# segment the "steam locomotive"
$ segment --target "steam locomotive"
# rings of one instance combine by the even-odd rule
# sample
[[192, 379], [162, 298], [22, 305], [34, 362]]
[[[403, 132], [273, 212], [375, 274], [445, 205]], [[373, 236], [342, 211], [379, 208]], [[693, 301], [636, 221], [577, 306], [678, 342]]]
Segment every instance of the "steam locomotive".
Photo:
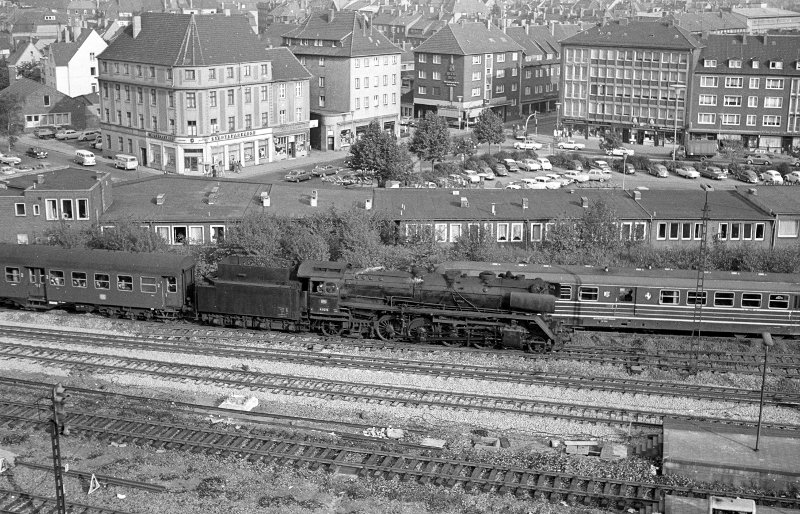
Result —
[[455, 270], [430, 274], [374, 269], [356, 269], [346, 263], [307, 261], [295, 269], [249, 266], [234, 256], [219, 264], [216, 276], [195, 282], [194, 261], [187, 256], [67, 249], [57, 247], [0, 244], [0, 262], [5, 274], [0, 286], [0, 304], [36, 310], [64, 308], [132, 319], [167, 319], [190, 318], [212, 325], [291, 331], [316, 331], [326, 335], [375, 336], [384, 340], [402, 339], [450, 346], [501, 347], [544, 352], [559, 344], [562, 333], [560, 325], [551, 318], [560, 284], [514, 274], [489, 272], [470, 276]]

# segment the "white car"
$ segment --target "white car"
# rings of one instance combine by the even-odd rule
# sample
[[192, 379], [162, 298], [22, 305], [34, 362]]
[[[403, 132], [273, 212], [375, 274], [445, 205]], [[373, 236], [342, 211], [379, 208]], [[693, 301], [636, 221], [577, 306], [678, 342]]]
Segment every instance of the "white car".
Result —
[[551, 176], [548, 175], [544, 176], [534, 177], [534, 180], [538, 183], [544, 184], [546, 189], [558, 189], [562, 187], [562, 183], [558, 180], [554, 180]]
[[778, 171], [774, 170], [767, 170], [762, 173], [760, 178], [767, 184], [777, 184], [781, 185], [785, 182], [782, 176]]
[[56, 133], [55, 138], [59, 140], [76, 139], [79, 137], [79, 133], [75, 130], [71, 129], [66, 129]]
[[699, 178], [700, 174], [694, 168], [690, 167], [675, 167], [675, 173], [680, 176], [691, 179]]
[[99, 129], [88, 129], [80, 132], [77, 138], [78, 141], [94, 141], [101, 133]]
[[18, 165], [22, 162], [21, 158], [11, 155], [0, 154], [0, 163], [5, 164], [14, 165]]
[[[548, 180], [543, 177], [536, 177], [534, 178], [524, 178], [520, 180], [520, 181], [525, 189], [533, 189], [542, 190], [547, 189], [547, 184]], [[544, 179], [546, 180], [536, 180], [539, 179]]]
[[634, 150], [621, 147], [618, 147], [606, 150], [606, 154], [610, 156], [630, 156], [634, 155]]
[[563, 176], [555, 173], [551, 173], [546, 175], [549, 179], [558, 183], [563, 187], [571, 184], [575, 181], [568, 177]]
[[558, 143], [558, 148], [562, 150], [581, 150], [585, 148], [585, 145], [581, 143], [578, 143], [572, 140], [563, 141]]
[[796, 184], [800, 183], [800, 171], [793, 171], [784, 176], [784, 181], [787, 183], [792, 184]]
[[515, 149], [530, 150], [538, 150], [542, 148], [544, 144], [531, 140], [527, 140], [523, 141], [514, 142], [513, 146]]
[[485, 180], [494, 180], [496, 177], [492, 170], [487, 167], [482, 170], [477, 172], [477, 175]]
[[589, 178], [587, 174], [574, 170], [566, 170], [561, 176], [568, 178], [577, 183], [583, 183], [588, 182]]
[[516, 190], [523, 189], [524, 186], [520, 183], [515, 181], [516, 182], [510, 182], [506, 184], [505, 189], [511, 189]]
[[14, 174], [17, 170], [14, 168], [10, 166], [3, 166], [1, 167], [0, 168], [0, 173], [2, 174], [9, 175]]
[[543, 157], [539, 157], [541, 158], [537, 158], [542, 170], [549, 171], [553, 169], [552, 165], [548, 159]]
[[604, 182], [611, 179], [611, 173], [607, 171], [596, 168], [591, 168], [586, 174], [590, 181], [595, 181]]
[[542, 169], [541, 164], [535, 159], [525, 159], [518, 163], [518, 168], [528, 171], [537, 171]]
[[468, 182], [473, 183], [479, 183], [480, 181], [480, 177], [477, 172], [478, 171], [465, 169], [462, 173]]

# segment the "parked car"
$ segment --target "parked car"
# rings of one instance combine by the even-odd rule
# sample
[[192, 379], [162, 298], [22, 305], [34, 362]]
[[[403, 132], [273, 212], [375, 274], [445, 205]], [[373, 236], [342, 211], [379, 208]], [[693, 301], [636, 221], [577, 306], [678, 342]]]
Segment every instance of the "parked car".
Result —
[[630, 156], [634, 155], [634, 150], [621, 147], [617, 147], [606, 150], [606, 154], [610, 156]]
[[494, 167], [494, 172], [496, 176], [504, 177], [508, 176], [508, 172], [506, 168], [503, 164], [496, 164]]
[[42, 139], [53, 138], [56, 134], [56, 130], [53, 128], [44, 126], [46, 127], [39, 127], [35, 129], [33, 133], [37, 138]]
[[513, 159], [504, 159], [503, 161], [505, 165], [509, 172], [518, 172], [521, 170], [520, 169], [517, 164]]
[[329, 175], [337, 174], [339, 169], [331, 165], [327, 164], [325, 165], [318, 165], [313, 168], [311, 172], [313, 176], [319, 177], [323, 177]]
[[796, 184], [800, 183], [800, 171], [792, 171], [784, 176], [784, 182], [788, 184]]
[[744, 160], [747, 164], [754, 165], [771, 165], [772, 162], [769, 156], [762, 154], [750, 154], [745, 156]]
[[517, 164], [522, 169], [528, 171], [537, 171], [542, 169], [540, 163], [535, 159], [524, 159]]
[[520, 150], [520, 149], [525, 150], [538, 150], [542, 148], [544, 144], [529, 139], [524, 141], [518, 141], [513, 144], [513, 148]]
[[585, 144], [575, 142], [574, 140], [563, 141], [558, 143], [558, 148], [562, 150], [581, 150], [585, 148]]
[[579, 160], [571, 160], [569, 164], [573, 170], [579, 171], [583, 171], [583, 165], [581, 161]]
[[483, 178], [483, 180], [493, 180], [496, 178], [495, 175], [490, 168], [486, 167], [480, 169], [477, 173], [479, 177]]
[[476, 183], [480, 183], [481, 178], [475, 170], [466, 169], [462, 172], [467, 182], [475, 184]]
[[586, 174], [590, 181], [595, 181], [604, 182], [610, 179], [612, 175], [608, 171], [597, 168], [591, 168]]
[[693, 168], [685, 166], [680, 166], [675, 168], [675, 173], [679, 176], [686, 178], [692, 179], [699, 178], [700, 174]]
[[550, 180], [559, 183], [561, 187], [563, 187], [571, 184], [575, 181], [573, 179], [555, 173], [551, 173], [546, 175]]
[[101, 135], [98, 135], [90, 146], [94, 147], [95, 149], [102, 150], [103, 146], [103, 139]]
[[73, 129], [64, 129], [59, 131], [55, 134], [55, 138], [59, 140], [64, 140], [77, 139], [79, 136], [79, 132]]
[[659, 164], [652, 164], [649, 170], [649, 174], [655, 176], [659, 178], [668, 178], [669, 174], [668, 170], [665, 165]]
[[726, 178], [726, 174], [722, 170], [722, 169], [716, 166], [708, 166], [698, 171], [700, 175], [704, 177], [713, 179], [717, 180], [721, 180]]
[[26, 151], [26, 155], [39, 159], [47, 158], [48, 154], [45, 150], [39, 147], [31, 147]]
[[22, 161], [20, 157], [12, 155], [0, 154], [0, 163], [4, 164], [13, 165], [19, 165]]
[[584, 183], [588, 181], [590, 177], [586, 173], [580, 172], [576, 170], [566, 170], [561, 176], [568, 178], [577, 183]]
[[733, 173], [734, 177], [739, 180], [743, 182], [750, 183], [754, 183], [754, 184], [758, 182], [758, 177], [754, 171], [749, 169], [741, 169]]
[[9, 175], [16, 173], [17, 169], [10, 166], [3, 166], [1, 167], [0, 168], [0, 174]]
[[94, 141], [101, 133], [99, 129], [89, 129], [83, 131], [78, 134], [77, 139], [79, 141]]
[[553, 169], [552, 165], [548, 159], [543, 157], [540, 157], [536, 159], [538, 161], [540, 165], [542, 170], [549, 171]]
[[602, 170], [606, 170], [611, 173], [611, 168], [607, 161], [601, 160], [595, 160], [593, 163], [594, 167], [598, 168]]
[[505, 189], [511, 189], [516, 190], [523, 189], [524, 185], [516, 180], [505, 185]]
[[547, 189], [547, 179], [543, 180], [538, 180], [545, 177], [535, 177], [533, 178], [524, 178], [520, 180], [520, 181], [525, 189], [535, 189], [542, 190]]
[[766, 170], [761, 174], [760, 178], [767, 184], [775, 184], [782, 185], [784, 182], [783, 176], [779, 172], [775, 170]]
[[620, 171], [624, 174], [635, 174], [636, 172], [635, 168], [632, 164], [628, 163], [624, 163], [624, 165], [621, 165]]
[[312, 176], [311, 172], [304, 170], [295, 170], [290, 172], [285, 176], [285, 180], [291, 182], [297, 182], [311, 180]]

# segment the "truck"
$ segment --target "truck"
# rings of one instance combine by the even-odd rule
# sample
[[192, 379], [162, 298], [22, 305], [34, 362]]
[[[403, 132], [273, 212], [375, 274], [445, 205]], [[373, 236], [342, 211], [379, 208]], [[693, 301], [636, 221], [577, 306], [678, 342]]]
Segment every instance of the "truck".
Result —
[[718, 141], [714, 140], [687, 140], [684, 145], [678, 148], [676, 157], [685, 159], [702, 160], [714, 157], [718, 151]]

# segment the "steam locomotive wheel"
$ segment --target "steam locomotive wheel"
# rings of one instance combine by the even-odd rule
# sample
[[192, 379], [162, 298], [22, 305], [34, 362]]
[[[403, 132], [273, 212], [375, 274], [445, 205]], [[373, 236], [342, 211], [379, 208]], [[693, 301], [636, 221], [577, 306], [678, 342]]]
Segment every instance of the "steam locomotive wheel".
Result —
[[396, 339], [402, 334], [402, 323], [400, 319], [393, 315], [387, 314], [380, 317], [375, 323], [375, 331], [380, 339], [386, 341], [391, 341]]
[[343, 332], [344, 328], [342, 322], [330, 321], [320, 321], [319, 328], [323, 335], [328, 336], [338, 336]]
[[495, 338], [494, 334], [489, 331], [483, 330], [475, 330], [470, 335], [470, 342], [473, 347], [480, 349], [491, 349], [495, 347], [497, 342]]
[[465, 343], [464, 341], [465, 337], [464, 332], [457, 327], [452, 325], [442, 325], [441, 332], [441, 341], [444, 346], [451, 347], [462, 347]]
[[430, 341], [433, 326], [430, 320], [420, 317], [419, 318], [415, 318], [408, 324], [408, 332], [409, 336], [414, 342], [425, 343]]

